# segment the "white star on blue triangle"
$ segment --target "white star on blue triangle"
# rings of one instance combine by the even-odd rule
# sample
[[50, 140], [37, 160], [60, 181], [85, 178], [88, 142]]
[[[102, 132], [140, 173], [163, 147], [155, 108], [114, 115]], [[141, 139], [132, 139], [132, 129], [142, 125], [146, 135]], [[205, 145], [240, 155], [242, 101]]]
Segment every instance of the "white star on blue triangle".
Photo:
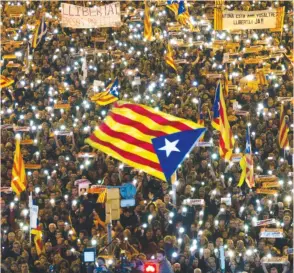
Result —
[[190, 130], [178, 132], [173, 134], [166, 135], [152, 139], [152, 142], [155, 152], [156, 153], [163, 172], [167, 181], [177, 169], [184, 159], [187, 154], [191, 151], [198, 140], [206, 130], [206, 128], [200, 128], [198, 129]]

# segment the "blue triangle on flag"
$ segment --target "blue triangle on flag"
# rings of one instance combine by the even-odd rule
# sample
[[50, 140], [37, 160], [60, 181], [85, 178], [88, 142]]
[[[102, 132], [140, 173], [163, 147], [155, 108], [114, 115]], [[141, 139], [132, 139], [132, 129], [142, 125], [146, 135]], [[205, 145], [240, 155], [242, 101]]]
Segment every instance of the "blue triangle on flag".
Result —
[[179, 132], [172, 134], [166, 135], [152, 139], [153, 146], [158, 158], [163, 172], [167, 181], [177, 169], [184, 159], [187, 154], [191, 151], [198, 140], [201, 136], [206, 130], [206, 128], [198, 128], [200, 129], [188, 130]]

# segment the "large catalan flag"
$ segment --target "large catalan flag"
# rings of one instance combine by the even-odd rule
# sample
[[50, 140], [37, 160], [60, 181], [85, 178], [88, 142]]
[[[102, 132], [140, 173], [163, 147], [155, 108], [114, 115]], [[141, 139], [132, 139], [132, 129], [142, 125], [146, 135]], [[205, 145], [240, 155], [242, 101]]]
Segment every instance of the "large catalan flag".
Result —
[[89, 144], [93, 147], [100, 150], [130, 166], [143, 171], [162, 180], [167, 181], [176, 170], [179, 165], [184, 159], [186, 155], [194, 146], [199, 138], [207, 129], [191, 121], [183, 119], [158, 111], [146, 106], [122, 101], [118, 101], [111, 110], [105, 120], [99, 127], [86, 141]]
[[7, 76], [1, 75], [0, 76], [0, 88], [4, 88], [9, 86], [13, 84], [14, 82], [14, 80], [6, 77]]
[[173, 58], [173, 52], [171, 47], [169, 43], [168, 42], [167, 48], [167, 52], [165, 56], [165, 58], [166, 64], [167, 64], [177, 72], [177, 70], [175, 62]]
[[92, 101], [99, 105], [104, 106], [114, 102], [118, 100], [119, 93], [118, 90], [119, 86], [118, 79], [116, 79], [106, 87], [106, 90], [99, 93], [95, 95], [90, 98], [91, 100]]
[[16, 147], [14, 156], [14, 160], [12, 172], [12, 177], [11, 186], [13, 191], [18, 195], [20, 195], [20, 193], [26, 189], [26, 180], [25, 167], [23, 159], [21, 154], [20, 145], [20, 141], [17, 137], [16, 140], [16, 144], [15, 142]]
[[173, 11], [176, 17], [178, 15], [178, 11], [179, 5], [177, 1], [175, 0], [168, 0], [166, 6], [166, 7], [172, 11], [172, 13]]
[[34, 241], [37, 252], [38, 255], [42, 255], [40, 254], [45, 253], [45, 250], [42, 238], [42, 232], [40, 227], [37, 227], [37, 229], [33, 229], [31, 230], [31, 234], [35, 235], [34, 237]]
[[255, 186], [254, 177], [254, 169], [252, 152], [251, 148], [250, 133], [250, 128], [248, 125], [246, 132], [246, 144], [245, 155], [241, 158], [240, 163], [240, 164], [242, 171], [238, 185], [240, 188], [244, 182], [245, 180], [249, 188], [251, 188]]
[[282, 102], [280, 112], [280, 125], [278, 139], [280, 148], [283, 149], [289, 147], [289, 141], [288, 136], [289, 128], [287, 122], [286, 124], [285, 115], [284, 105]]
[[147, 0], [144, 1], [145, 6], [144, 11], [144, 38], [149, 41], [152, 41], [152, 25], [150, 17], [150, 9], [147, 3]]
[[36, 23], [33, 37], [32, 42], [32, 48], [36, 48], [40, 43], [45, 36], [47, 32], [47, 26], [45, 22], [45, 14], [40, 22], [40, 20]]
[[220, 132], [219, 137], [219, 152], [221, 157], [228, 161], [231, 159], [233, 149], [234, 145], [234, 140], [228, 119], [227, 114], [226, 106], [222, 89], [221, 83], [219, 82], [216, 90], [213, 108], [213, 115], [212, 126], [217, 130]]

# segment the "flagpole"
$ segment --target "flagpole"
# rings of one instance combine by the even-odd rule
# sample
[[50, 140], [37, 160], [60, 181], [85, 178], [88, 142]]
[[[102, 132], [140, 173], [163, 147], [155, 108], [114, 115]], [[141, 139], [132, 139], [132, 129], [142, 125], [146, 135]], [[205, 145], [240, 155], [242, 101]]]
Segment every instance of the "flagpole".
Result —
[[33, 204], [33, 199], [32, 192], [30, 192], [29, 201], [29, 242], [31, 247], [32, 242], [31, 229], [31, 216], [32, 210], [31, 208]]

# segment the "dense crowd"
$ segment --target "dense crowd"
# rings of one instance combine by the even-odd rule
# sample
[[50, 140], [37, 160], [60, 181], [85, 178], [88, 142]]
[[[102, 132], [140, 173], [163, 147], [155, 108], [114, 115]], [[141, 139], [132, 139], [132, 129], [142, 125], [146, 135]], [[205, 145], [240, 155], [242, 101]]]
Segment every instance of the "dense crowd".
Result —
[[[292, 176], [293, 118], [292, 105], [285, 102], [286, 118], [290, 128], [290, 149], [283, 151], [278, 144], [280, 105], [277, 97], [292, 97], [293, 79], [293, 66], [287, 55], [292, 54], [293, 38], [293, 9], [291, 1], [243, 1], [225, 1], [228, 9], [258, 10], [286, 6], [283, 33], [266, 30], [245, 31], [235, 34], [223, 31], [214, 32], [212, 22], [205, 19], [205, 15], [212, 14], [213, 8], [210, 2], [192, 1], [189, 7], [190, 14], [199, 25], [199, 32], [182, 32], [181, 40], [204, 41], [204, 45], [187, 47], [173, 47], [175, 59], [186, 59], [186, 63], [178, 65], [178, 75], [166, 64], [164, 58], [167, 41], [172, 39], [167, 30], [169, 22], [175, 21], [172, 11], [154, 1], [151, 7], [155, 40], [147, 43], [142, 36], [144, 22], [131, 20], [135, 10], [141, 15], [145, 2], [133, 1], [121, 2], [123, 26], [116, 28], [94, 29], [71, 29], [60, 26], [60, 1], [30, 1], [25, 3], [27, 12], [18, 18], [10, 18], [4, 10], [6, 3], [2, 2], [1, 26], [2, 40], [23, 41], [22, 47], [2, 46], [2, 58], [17, 51], [22, 53], [14, 62], [24, 65], [27, 45], [33, 34], [32, 25], [45, 14], [48, 31], [44, 40], [31, 54], [29, 70], [9, 66], [9, 60], [4, 59], [1, 66], [1, 74], [14, 80], [14, 84], [1, 90], [1, 187], [10, 187], [15, 146], [15, 133], [21, 134], [23, 140], [32, 138], [33, 144], [20, 146], [25, 164], [40, 164], [40, 169], [27, 169], [27, 189], [19, 197], [9, 192], [1, 192], [1, 272], [55, 272], [64, 273], [85, 272], [82, 256], [84, 248], [96, 247], [97, 262], [94, 272], [143, 272], [145, 261], [154, 259], [160, 262], [160, 273], [196, 273], [239, 272], [262, 273], [293, 272]], [[84, 141], [103, 120], [111, 106], [101, 107], [90, 101], [88, 94], [92, 92], [94, 79], [107, 83], [117, 77], [120, 84], [120, 99], [148, 105], [168, 113], [198, 122], [202, 111], [206, 131], [203, 141], [213, 143], [212, 147], [195, 147], [177, 171], [176, 195], [172, 192], [171, 181], [165, 182], [123, 165], [116, 160], [86, 145]], [[211, 46], [212, 39], [240, 41], [240, 50], [262, 40], [273, 46], [282, 46], [287, 52], [280, 58], [268, 59], [266, 66], [272, 69], [285, 71], [284, 75], [267, 75], [268, 85], [259, 85], [257, 92], [251, 94], [232, 90], [225, 96], [230, 123], [235, 139], [234, 153], [244, 152], [246, 128], [250, 124], [252, 149], [254, 154], [254, 174], [277, 175], [280, 184], [276, 195], [256, 194], [256, 187], [250, 190], [246, 183], [237, 188], [241, 171], [239, 162], [225, 162], [218, 154], [218, 136], [211, 126], [212, 108], [217, 80], [205, 77], [209, 73], [222, 73], [225, 68], [233, 76], [233, 84], [239, 85], [240, 78], [255, 73], [264, 64], [223, 64], [225, 49]], [[136, 188], [136, 206], [122, 209], [120, 219], [112, 222], [112, 243], [108, 245], [104, 203], [96, 203], [97, 194], [80, 195], [75, 181], [86, 178], [94, 185], [117, 186], [131, 182]], [[39, 209], [39, 225], [43, 233], [44, 253], [38, 255], [34, 243], [29, 234], [28, 202], [30, 193]], [[274, 218], [276, 222], [268, 226], [283, 229], [284, 238], [259, 238], [260, 227], [255, 226], [258, 220]], [[107, 51], [107, 53], [87, 54], [88, 71], [86, 80], [82, 79], [83, 52], [89, 47]], [[204, 204], [196, 206], [184, 205], [184, 199], [204, 199]], [[266, 258], [287, 256], [287, 261], [279, 264], [265, 262]], [[233, 110], [234, 99], [248, 115], [236, 115]], [[220, 246], [224, 246], [225, 270], [221, 270]], [[29, 127], [29, 131], [15, 131], [7, 125], [13, 124], [18, 127]], [[75, 1], [77, 5], [91, 6], [104, 3]], [[70, 109], [54, 109], [54, 104], [70, 104]], [[95, 42], [92, 37], [106, 37], [105, 43]], [[79, 154], [95, 152], [95, 157], [85, 158]], [[140, 78], [140, 85], [133, 84], [135, 77]], [[229, 203], [221, 201], [221, 197], [231, 199]], [[58, 135], [58, 131], [73, 134]]]

